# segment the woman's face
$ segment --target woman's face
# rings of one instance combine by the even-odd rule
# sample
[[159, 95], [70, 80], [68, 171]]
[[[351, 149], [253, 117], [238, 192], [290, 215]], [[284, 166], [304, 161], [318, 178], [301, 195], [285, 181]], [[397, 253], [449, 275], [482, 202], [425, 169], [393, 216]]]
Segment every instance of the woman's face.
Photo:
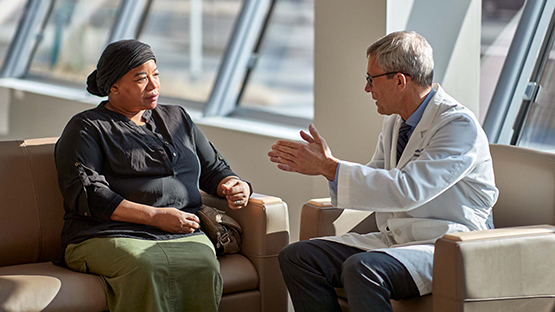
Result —
[[156, 64], [154, 60], [150, 60], [145, 63], [129, 71], [114, 84], [110, 90], [110, 96], [109, 101], [111, 105], [118, 109], [129, 113], [152, 109], [156, 107], [160, 89], [159, 73]]

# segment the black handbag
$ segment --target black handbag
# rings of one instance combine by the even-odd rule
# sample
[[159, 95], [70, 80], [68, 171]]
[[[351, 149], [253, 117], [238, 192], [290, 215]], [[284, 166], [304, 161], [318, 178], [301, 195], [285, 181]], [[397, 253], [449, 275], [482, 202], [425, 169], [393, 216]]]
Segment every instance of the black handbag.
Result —
[[217, 255], [220, 255], [228, 253], [236, 253], [240, 252], [241, 246], [241, 238], [242, 228], [239, 223], [223, 211], [210, 206], [202, 205], [200, 209], [197, 212], [204, 231], [214, 245], [216, 250]]

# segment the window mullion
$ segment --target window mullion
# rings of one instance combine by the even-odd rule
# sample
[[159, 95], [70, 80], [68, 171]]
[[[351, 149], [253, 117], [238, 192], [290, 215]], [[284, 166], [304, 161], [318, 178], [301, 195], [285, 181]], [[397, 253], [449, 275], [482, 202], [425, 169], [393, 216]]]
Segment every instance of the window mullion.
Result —
[[113, 42], [118, 40], [135, 38], [145, 16], [144, 12], [150, 5], [150, 0], [124, 0], [121, 6], [110, 36], [109, 42]]
[[16, 33], [10, 45], [3, 68], [0, 74], [1, 78], [10, 77], [21, 77], [26, 74], [27, 68], [33, 53], [33, 49], [40, 40], [41, 33], [41, 27], [53, 5], [53, 1], [43, 0], [29, 0], [26, 5], [24, 14], [21, 19]]
[[550, 52], [552, 49], [555, 38], [554, 34], [555, 32], [555, 13], [551, 18], [550, 24], [546, 33], [545, 38], [537, 58], [537, 60], [529, 80], [528, 85], [536, 87], [530, 98], [523, 99], [513, 127], [514, 132], [513, 133], [510, 144], [513, 145], [517, 145], [521, 137], [525, 122], [528, 116], [533, 103], [538, 94], [540, 86], [539, 83], [549, 57]]
[[500, 143], [507, 144], [511, 140], [513, 123], [516, 117], [528, 81], [545, 33], [555, 6], [555, 0], [528, 0], [525, 5], [523, 13], [510, 48], [483, 124], [483, 128], [488, 136], [490, 143]]
[[250, 75], [256, 66], [262, 45], [269, 23], [271, 17], [272, 17], [277, 0], [271, 0], [270, 6], [264, 20], [262, 28], [258, 36], [257, 42], [255, 47], [251, 54], [240, 90], [235, 103], [236, 107], [238, 107], [241, 101], [246, 88], [249, 81]]
[[225, 116], [234, 111], [239, 93], [238, 87], [246, 72], [251, 55], [253, 47], [257, 39], [264, 21], [265, 13], [270, 3], [270, 0], [245, 0], [239, 16], [236, 22], [230, 42], [227, 47], [219, 69], [217, 77], [209, 100], [204, 111], [204, 116]]

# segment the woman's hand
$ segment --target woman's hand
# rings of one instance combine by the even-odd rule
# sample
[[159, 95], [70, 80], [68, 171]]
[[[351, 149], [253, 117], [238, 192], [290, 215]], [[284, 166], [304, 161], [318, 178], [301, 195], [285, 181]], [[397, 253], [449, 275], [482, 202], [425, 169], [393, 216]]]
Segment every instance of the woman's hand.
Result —
[[200, 221], [196, 215], [178, 210], [178, 209], [170, 207], [166, 208], [156, 208], [156, 212], [152, 218], [152, 225], [157, 227], [162, 230], [171, 233], [192, 233], [200, 227]]
[[228, 202], [228, 206], [232, 209], [240, 209], [244, 207], [248, 204], [250, 193], [250, 189], [249, 185], [245, 182], [235, 177], [229, 177], [221, 181], [224, 183], [221, 183], [222, 193], [226, 198]]

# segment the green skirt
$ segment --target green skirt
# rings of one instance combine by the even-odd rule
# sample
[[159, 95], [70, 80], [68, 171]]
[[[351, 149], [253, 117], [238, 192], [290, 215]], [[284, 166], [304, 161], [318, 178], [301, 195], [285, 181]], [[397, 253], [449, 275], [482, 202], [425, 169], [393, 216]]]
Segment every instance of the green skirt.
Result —
[[178, 312], [189, 311], [217, 311], [222, 294], [223, 283], [220, 273], [220, 269], [213, 245], [205, 234], [201, 234], [173, 240], [161, 241], [126, 238], [92, 238], [78, 244], [70, 244], [65, 251], [65, 260], [69, 268], [76, 271], [100, 275], [105, 285], [110, 312], [135, 311], [174, 311]]

